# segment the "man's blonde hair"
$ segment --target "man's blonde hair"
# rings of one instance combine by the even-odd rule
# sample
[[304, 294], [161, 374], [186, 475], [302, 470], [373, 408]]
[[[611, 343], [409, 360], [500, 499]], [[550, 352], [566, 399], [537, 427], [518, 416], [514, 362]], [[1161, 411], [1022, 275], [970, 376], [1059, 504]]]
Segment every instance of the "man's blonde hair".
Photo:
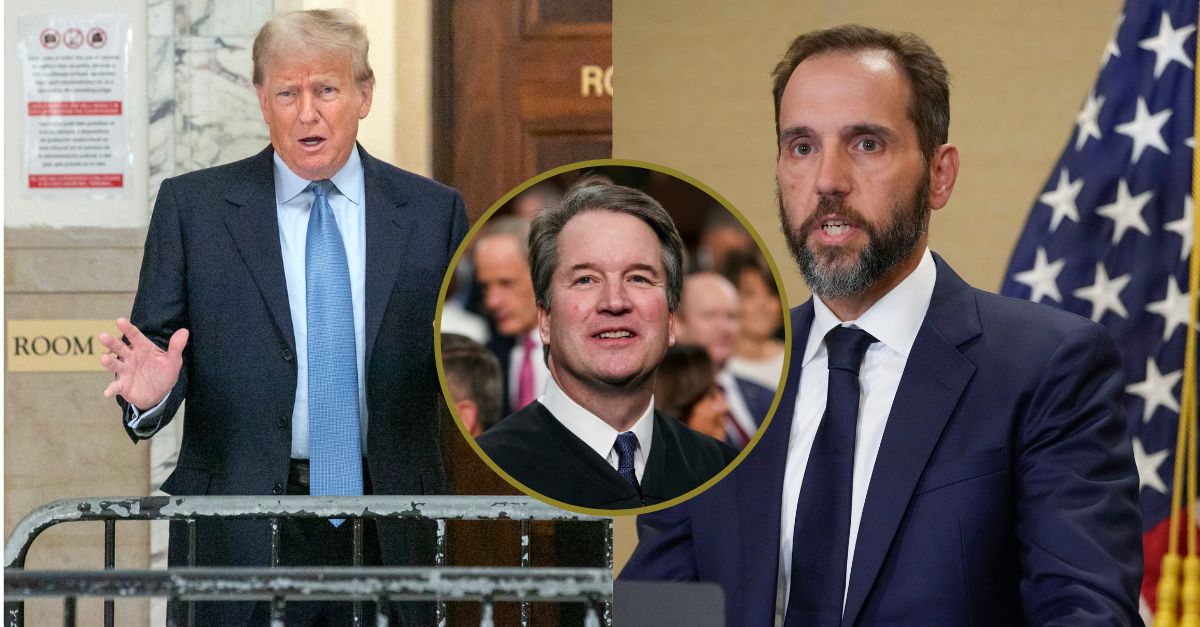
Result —
[[346, 55], [350, 58], [352, 75], [358, 84], [374, 84], [374, 76], [368, 60], [369, 44], [364, 25], [352, 12], [344, 9], [294, 11], [277, 15], [262, 26], [255, 39], [252, 52], [253, 66], [253, 83], [257, 86], [264, 84], [267, 65], [276, 59], [301, 54], [324, 53]]

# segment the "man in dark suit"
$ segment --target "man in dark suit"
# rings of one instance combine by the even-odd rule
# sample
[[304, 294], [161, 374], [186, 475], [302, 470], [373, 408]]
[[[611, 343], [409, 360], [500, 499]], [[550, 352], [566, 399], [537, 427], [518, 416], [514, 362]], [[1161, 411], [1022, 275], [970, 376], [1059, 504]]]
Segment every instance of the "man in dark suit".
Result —
[[486, 345], [499, 359], [502, 376], [502, 415], [506, 415], [524, 407], [541, 395], [549, 378], [549, 372], [541, 356], [543, 349], [537, 329], [537, 308], [530, 276], [528, 249], [529, 218], [520, 216], [501, 216], [488, 221], [473, 242], [475, 278], [483, 293], [483, 305], [495, 326], [496, 332]]
[[705, 271], [691, 274], [685, 279], [677, 319], [680, 343], [704, 346], [716, 368], [717, 383], [722, 387], [729, 405], [731, 419], [726, 422], [726, 442], [740, 450], [749, 443], [766, 417], [775, 396], [774, 390], [737, 376], [727, 365], [736, 348], [738, 333], [738, 295], [736, 287], [727, 279], [718, 273]]
[[1103, 328], [1078, 316], [972, 289], [926, 247], [929, 215], [948, 203], [960, 164], [956, 147], [948, 144], [949, 90], [945, 66], [922, 39], [853, 25], [798, 36], [774, 73], [779, 147], [777, 174], [783, 230], [815, 299], [793, 310], [792, 364], [779, 410], [762, 440], [735, 473], [693, 501], [639, 520], [640, 544], [621, 575], [626, 578], [715, 581], [723, 586], [730, 625], [1139, 625], [1138, 596], [1142, 564], [1135, 469], [1120, 403], [1123, 381], [1117, 349]]
[[485, 453], [510, 476], [532, 491], [572, 506], [602, 509], [622, 509], [655, 504], [683, 495], [719, 473], [736, 453], [721, 443], [653, 410], [655, 372], [674, 336], [672, 313], [678, 305], [682, 282], [682, 241], [668, 213], [650, 196], [628, 187], [586, 182], [570, 190], [560, 204], [545, 209], [535, 218], [530, 235], [530, 263], [538, 310], [538, 332], [547, 349], [551, 377], [543, 397], [505, 419], [476, 439]]
[[[363, 27], [349, 11], [299, 11], [275, 17], [260, 30], [254, 46], [254, 82], [272, 145], [249, 159], [164, 180], [149, 227], [139, 285], [130, 320], [117, 321], [125, 340], [101, 336], [110, 351], [101, 361], [116, 377], [104, 393], [121, 401], [126, 429], [135, 442], [153, 436], [188, 401], [178, 466], [162, 487], [168, 493], [186, 495], [260, 494], [430, 494], [446, 489], [439, 450], [438, 393], [431, 328], [440, 280], [468, 225], [461, 199], [455, 191], [372, 158], [355, 143], [358, 121], [369, 112], [374, 82]], [[197, 531], [197, 564], [266, 566], [270, 556], [265, 521], [200, 521]], [[350, 526], [306, 520], [283, 525], [282, 564], [350, 564]], [[423, 526], [383, 523], [367, 526], [367, 563], [406, 564], [426, 560]], [[265, 624], [267, 604], [203, 603], [197, 608], [197, 625]], [[290, 604], [288, 624], [349, 624], [348, 604]], [[172, 527], [171, 564], [183, 563], [186, 537]], [[422, 624], [429, 618], [422, 608], [405, 608], [404, 624]]]

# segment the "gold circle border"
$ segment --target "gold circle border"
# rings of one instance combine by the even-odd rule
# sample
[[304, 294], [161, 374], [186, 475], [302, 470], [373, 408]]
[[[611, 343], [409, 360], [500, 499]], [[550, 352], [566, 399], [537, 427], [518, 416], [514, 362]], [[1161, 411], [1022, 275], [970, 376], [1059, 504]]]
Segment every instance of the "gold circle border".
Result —
[[[769, 427], [780, 403], [783, 388], [789, 374], [792, 358], [792, 334], [790, 308], [778, 267], [755, 227], [726, 198], [704, 183], [675, 169], [656, 163], [627, 159], [593, 159], [560, 166], [537, 175], [516, 186], [489, 207], [471, 227], [453, 256], [439, 292], [434, 322], [434, 345], [437, 374], [444, 400], [459, 431], [483, 462], [507, 482], [525, 494], [544, 502], [569, 511], [607, 517], [640, 515], [658, 511], [680, 504], [700, 494], [726, 477], [750, 454]], [[784, 330], [784, 363], [771, 405], [765, 418], [748, 444], [725, 468], [701, 485], [679, 496], [664, 502], [635, 508], [609, 510], [584, 507], [550, 498], [529, 488], [512, 477], [491, 459], [468, 432], [452, 401], [442, 360], [441, 331], [442, 313], [450, 282], [462, 257], [486, 222], [506, 203], [520, 193], [540, 182], [563, 173], [605, 166], [633, 167], [655, 171], [686, 182], [705, 192], [741, 223], [758, 246], [770, 269], [780, 297]]]

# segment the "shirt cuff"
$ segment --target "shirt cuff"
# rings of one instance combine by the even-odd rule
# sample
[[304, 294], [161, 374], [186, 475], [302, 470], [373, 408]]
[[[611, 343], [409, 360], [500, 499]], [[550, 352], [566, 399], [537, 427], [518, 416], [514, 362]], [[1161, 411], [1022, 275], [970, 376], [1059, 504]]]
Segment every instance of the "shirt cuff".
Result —
[[157, 431], [163, 412], [163, 408], [170, 397], [170, 392], [157, 405], [145, 411], [141, 411], [132, 403], [128, 405], [131, 417], [127, 424], [130, 429], [137, 435], [143, 437], [148, 437], [152, 435]]

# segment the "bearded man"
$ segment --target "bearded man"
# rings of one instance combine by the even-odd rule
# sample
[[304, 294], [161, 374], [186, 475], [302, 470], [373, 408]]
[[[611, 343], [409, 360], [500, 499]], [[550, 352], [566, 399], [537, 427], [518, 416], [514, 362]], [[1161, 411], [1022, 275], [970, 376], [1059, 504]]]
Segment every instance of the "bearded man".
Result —
[[1117, 348], [1103, 327], [1069, 313], [976, 290], [927, 249], [929, 215], [948, 204], [959, 168], [959, 150], [948, 142], [949, 90], [946, 68], [921, 38], [852, 25], [807, 33], [794, 40], [773, 74], [778, 143], [777, 178], [781, 223], [793, 256], [815, 297], [792, 311], [792, 365], [777, 414], [760, 443], [729, 477], [689, 503], [639, 518], [640, 543], [622, 578], [713, 581], [723, 586], [729, 625], [1139, 625], [1138, 596], [1142, 566], [1136, 473], [1120, 401], [1124, 385]]

